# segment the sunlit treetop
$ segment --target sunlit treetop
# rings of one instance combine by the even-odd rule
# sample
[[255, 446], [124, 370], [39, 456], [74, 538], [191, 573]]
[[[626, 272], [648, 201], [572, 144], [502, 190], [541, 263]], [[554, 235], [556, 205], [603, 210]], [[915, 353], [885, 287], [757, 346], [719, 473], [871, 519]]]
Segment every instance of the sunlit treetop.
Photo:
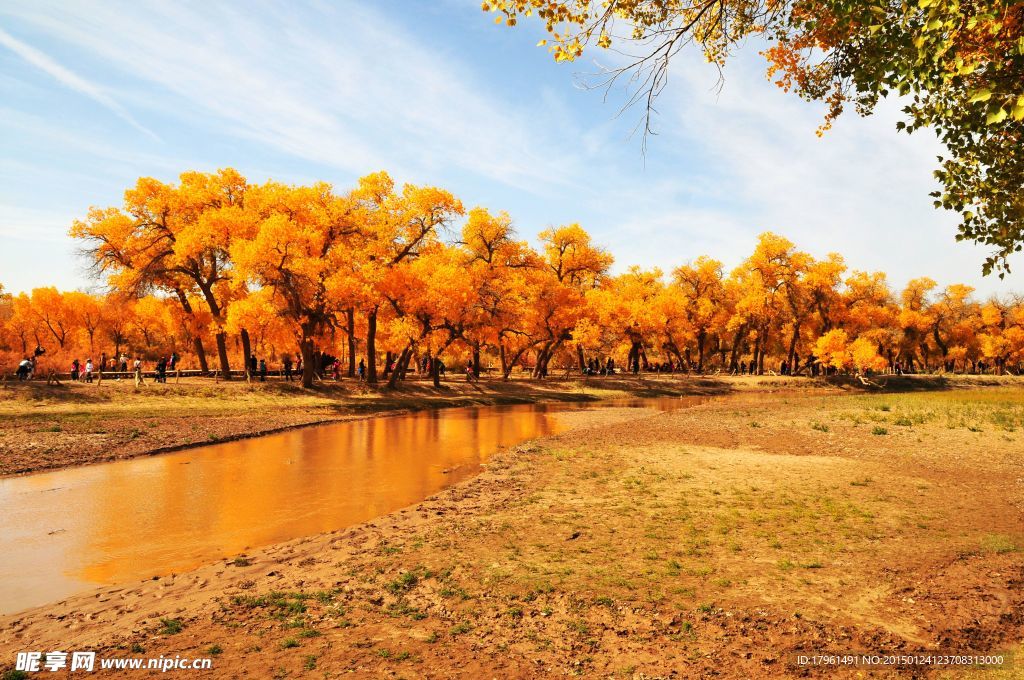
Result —
[[498, 21], [514, 26], [520, 17], [535, 16], [543, 21], [550, 38], [543, 40], [557, 61], [574, 61], [589, 48], [614, 49], [626, 56], [626, 65], [605, 70], [602, 84], [611, 85], [624, 75], [634, 87], [628, 103], [645, 103], [644, 127], [650, 133], [654, 100], [667, 84], [669, 64], [682, 48], [692, 44], [721, 69], [731, 52], [752, 36], [766, 41], [767, 76], [783, 88], [828, 105], [820, 134], [850, 105], [867, 116], [883, 97], [900, 94], [907, 103], [899, 128], [911, 132], [926, 126], [934, 129], [948, 150], [935, 174], [943, 188], [933, 194], [936, 206], [958, 213], [961, 221], [958, 239], [974, 241], [992, 248], [983, 272], [1008, 272], [1007, 256], [1022, 249], [1024, 230], [1024, 3], [1008, 0], [746, 0], [486, 0], [482, 8], [498, 14]]

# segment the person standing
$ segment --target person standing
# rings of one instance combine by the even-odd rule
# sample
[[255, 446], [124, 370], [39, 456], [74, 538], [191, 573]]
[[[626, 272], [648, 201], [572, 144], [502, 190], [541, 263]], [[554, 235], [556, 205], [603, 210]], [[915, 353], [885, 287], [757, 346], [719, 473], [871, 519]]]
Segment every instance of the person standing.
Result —
[[144, 384], [144, 381], [142, 369], [142, 362], [141, 357], [137, 357], [134, 361], [133, 365], [135, 384], [137, 386]]
[[259, 373], [261, 382], [265, 382], [267, 373], [267, 366], [265, 358], [259, 360]]
[[365, 378], [365, 374], [366, 368], [365, 361], [361, 358], [358, 365], [357, 372], [358, 380], [362, 382]]
[[292, 359], [290, 354], [286, 354], [282, 359], [283, 365], [284, 377], [287, 381], [292, 382]]
[[85, 372], [84, 374], [85, 382], [89, 383], [93, 383], [93, 377], [92, 375], [94, 368], [93, 362], [91, 358], [88, 358], [85, 364]]
[[75, 358], [72, 363], [71, 370], [71, 381], [78, 381], [80, 376], [80, 364], [79, 359]]

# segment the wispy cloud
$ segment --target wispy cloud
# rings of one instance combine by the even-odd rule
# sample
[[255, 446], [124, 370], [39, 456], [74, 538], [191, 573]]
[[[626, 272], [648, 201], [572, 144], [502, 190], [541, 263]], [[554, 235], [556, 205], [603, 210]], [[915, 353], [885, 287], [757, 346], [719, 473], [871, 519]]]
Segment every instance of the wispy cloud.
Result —
[[223, 133], [354, 174], [384, 167], [407, 177], [435, 176], [454, 166], [515, 187], [544, 192], [553, 184], [567, 184], [567, 154], [557, 154], [546, 142], [555, 144], [512, 98], [495, 96], [458, 61], [447, 58], [394, 20], [359, 2], [334, 7], [325, 3], [279, 5], [255, 2], [243, 6], [141, 2], [124, 5], [57, 3], [43, 0], [7, 11], [40, 32], [77, 47], [119, 71], [157, 88], [137, 103], [217, 128]]
[[154, 139], [160, 140], [156, 134], [141, 124], [120, 104], [104, 92], [101, 88], [62, 65], [43, 52], [0, 29], [0, 44], [7, 48], [29, 63], [48, 74], [65, 86], [92, 99], [109, 110], [136, 129]]

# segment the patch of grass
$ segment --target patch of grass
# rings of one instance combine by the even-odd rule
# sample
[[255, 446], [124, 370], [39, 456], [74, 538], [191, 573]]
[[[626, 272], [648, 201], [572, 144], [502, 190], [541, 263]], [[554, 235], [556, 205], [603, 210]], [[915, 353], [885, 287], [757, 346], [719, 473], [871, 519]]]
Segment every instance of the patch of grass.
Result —
[[830, 430], [829, 426], [825, 424], [821, 423], [817, 421], [813, 421], [810, 427], [814, 430], [822, 432], [829, 432]]
[[238, 567], [244, 567], [249, 566], [253, 563], [250, 558], [243, 556], [238, 556], [232, 560], [231, 565]]
[[472, 629], [472, 625], [468, 622], [462, 622], [450, 628], [449, 632], [453, 637], [467, 633]]
[[27, 680], [30, 676], [26, 671], [11, 669], [6, 671], [0, 676], [0, 680]]
[[183, 624], [180, 619], [162, 618], [160, 621], [161, 627], [158, 631], [159, 634], [166, 635], [171, 635], [179, 633], [183, 628]]
[[304, 670], [315, 670], [317, 666], [317, 656], [311, 654], [304, 657], [303, 666]]
[[393, 593], [405, 592], [416, 586], [419, 582], [419, 576], [411, 570], [402, 574], [396, 579], [386, 585], [387, 590]]
[[874, 435], [887, 435], [889, 431], [885, 428], [880, 426], [874, 426], [871, 432]]
[[142, 645], [137, 642], [131, 645], [130, 650], [134, 654], [144, 654], [146, 650]]
[[218, 644], [214, 644], [206, 649], [206, 654], [213, 656], [219, 655], [223, 652], [223, 648]]
[[312, 598], [312, 594], [301, 592], [289, 592], [273, 591], [265, 595], [259, 596], [236, 596], [232, 598], [232, 604], [250, 609], [262, 608], [269, 610], [271, 618], [283, 620], [305, 613], [307, 609], [305, 601]]
[[996, 554], [1004, 554], [1017, 551], [1019, 548], [1009, 536], [998, 534], [988, 534], [983, 536], [980, 542], [983, 551]]
[[571, 630], [581, 635], [585, 636], [590, 633], [590, 628], [588, 624], [581, 619], [573, 619], [568, 622], [567, 627]]
[[286, 638], [281, 644], [282, 649], [287, 649], [299, 647], [300, 645], [299, 641], [295, 638]]

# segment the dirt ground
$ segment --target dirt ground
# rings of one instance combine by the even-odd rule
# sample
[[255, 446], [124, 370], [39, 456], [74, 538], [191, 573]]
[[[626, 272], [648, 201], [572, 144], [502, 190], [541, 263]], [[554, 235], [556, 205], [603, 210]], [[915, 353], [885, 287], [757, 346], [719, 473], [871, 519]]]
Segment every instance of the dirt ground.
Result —
[[[206, 677], [540, 678], [568, 676], [638, 678], [883, 677], [1024, 678], [1024, 386], [852, 395], [829, 389], [765, 392], [749, 381], [699, 405], [670, 412], [613, 408], [567, 413], [569, 431], [499, 452], [480, 476], [404, 510], [346, 530], [277, 545], [171, 577], [112, 587], [0, 619], [0, 669], [24, 649], [91, 649], [112, 657], [213, 657], [213, 671], [178, 671]], [[796, 655], [845, 654], [1001, 654], [1005, 663], [990, 669], [799, 667]], [[130, 671], [128, 677], [160, 675], [159, 671]]]

